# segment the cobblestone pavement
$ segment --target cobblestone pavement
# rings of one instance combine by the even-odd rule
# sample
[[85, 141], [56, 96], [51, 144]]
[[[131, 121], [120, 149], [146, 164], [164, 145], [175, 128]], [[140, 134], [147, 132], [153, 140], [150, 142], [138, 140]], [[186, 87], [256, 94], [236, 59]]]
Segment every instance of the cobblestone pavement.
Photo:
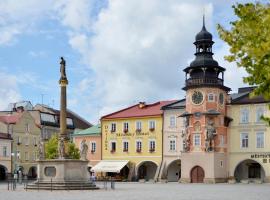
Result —
[[[77, 200], [115, 200], [113, 199], [122, 200], [152, 200], [150, 199], [159, 200], [170, 200], [174, 199], [181, 200], [270, 200], [270, 184], [197, 184], [159, 183], [115, 183], [116, 190], [108, 189], [102, 189], [95, 191], [25, 191], [22, 186], [18, 186], [16, 191], [7, 191], [7, 184], [0, 184], [0, 200]], [[103, 187], [103, 184], [98, 186]]]

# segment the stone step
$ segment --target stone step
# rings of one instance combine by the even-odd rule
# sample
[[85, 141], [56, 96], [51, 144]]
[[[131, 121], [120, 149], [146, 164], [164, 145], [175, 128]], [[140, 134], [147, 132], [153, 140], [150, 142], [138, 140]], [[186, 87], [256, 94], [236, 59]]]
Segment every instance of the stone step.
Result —
[[64, 190], [94, 190], [99, 189], [94, 183], [86, 182], [88, 183], [76, 182], [39, 182], [40, 183], [37, 182], [28, 184], [27, 183], [26, 190]]

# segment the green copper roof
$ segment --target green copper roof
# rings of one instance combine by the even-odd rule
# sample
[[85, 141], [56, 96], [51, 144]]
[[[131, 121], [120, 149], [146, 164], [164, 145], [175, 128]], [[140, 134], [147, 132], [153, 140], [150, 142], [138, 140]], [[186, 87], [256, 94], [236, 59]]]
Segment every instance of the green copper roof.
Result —
[[87, 129], [83, 130], [75, 131], [73, 135], [73, 136], [88, 135], [101, 135], [101, 128], [100, 124], [96, 125], [95, 125]]

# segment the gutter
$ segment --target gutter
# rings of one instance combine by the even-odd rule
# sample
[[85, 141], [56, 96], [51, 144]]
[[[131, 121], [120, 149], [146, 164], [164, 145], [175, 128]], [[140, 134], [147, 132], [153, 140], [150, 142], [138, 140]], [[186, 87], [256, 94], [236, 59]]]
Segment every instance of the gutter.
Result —
[[164, 149], [163, 145], [164, 141], [164, 133], [163, 135], [164, 129], [164, 110], [162, 116], [161, 114], [162, 118], [162, 134], [161, 132], [162, 136], [162, 141], [161, 146], [162, 144], [162, 149], [161, 154], [162, 152], [161, 159], [162, 157], [161, 161], [158, 173], [156, 180], [157, 181], [159, 181], [159, 178], [161, 170], [163, 163], [163, 153]]

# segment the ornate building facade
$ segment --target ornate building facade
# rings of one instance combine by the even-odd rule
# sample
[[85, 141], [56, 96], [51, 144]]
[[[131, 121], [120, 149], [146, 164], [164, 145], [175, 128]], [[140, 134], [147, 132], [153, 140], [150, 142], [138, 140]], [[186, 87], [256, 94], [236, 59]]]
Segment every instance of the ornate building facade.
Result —
[[213, 183], [218, 182], [224, 182], [227, 177], [227, 147], [226, 143], [227, 139], [227, 131], [228, 123], [225, 122], [228, 118], [226, 115], [226, 105], [229, 99], [228, 93], [231, 89], [224, 85], [224, 75], [225, 69], [218, 64], [218, 62], [213, 59], [212, 46], [213, 45], [212, 36], [206, 29], [204, 23], [202, 29], [196, 36], [196, 40], [194, 44], [196, 47], [195, 59], [189, 66], [184, 69], [186, 76], [185, 87], [183, 88], [186, 92], [186, 111], [182, 116], [185, 120], [184, 145], [184, 152], [182, 153], [181, 172], [181, 182], [209, 182]]

